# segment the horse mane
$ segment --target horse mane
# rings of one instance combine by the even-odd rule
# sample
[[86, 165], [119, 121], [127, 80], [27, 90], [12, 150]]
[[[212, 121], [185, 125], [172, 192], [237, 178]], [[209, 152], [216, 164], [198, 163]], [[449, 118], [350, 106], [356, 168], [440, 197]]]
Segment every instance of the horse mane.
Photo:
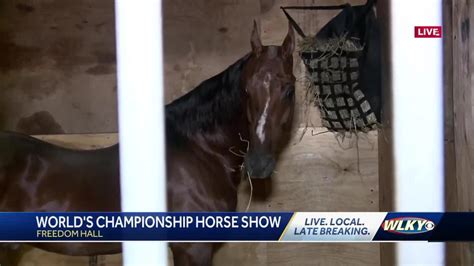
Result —
[[243, 68], [249, 56], [249, 53], [231, 65], [224, 71], [204, 81], [194, 89], [166, 106], [166, 118], [167, 138], [173, 138], [178, 134], [182, 136], [190, 136], [199, 132], [208, 132], [220, 125], [232, 122], [235, 115], [242, 112], [240, 86], [240, 78]]

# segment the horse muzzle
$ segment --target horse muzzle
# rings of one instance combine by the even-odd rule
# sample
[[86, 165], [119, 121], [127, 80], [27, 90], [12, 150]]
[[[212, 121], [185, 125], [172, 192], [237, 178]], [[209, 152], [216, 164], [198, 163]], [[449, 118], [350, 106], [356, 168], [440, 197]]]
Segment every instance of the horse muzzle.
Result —
[[267, 153], [259, 152], [251, 152], [246, 155], [244, 162], [246, 170], [250, 177], [256, 179], [264, 179], [270, 177], [273, 172], [275, 168], [276, 162], [273, 155]]

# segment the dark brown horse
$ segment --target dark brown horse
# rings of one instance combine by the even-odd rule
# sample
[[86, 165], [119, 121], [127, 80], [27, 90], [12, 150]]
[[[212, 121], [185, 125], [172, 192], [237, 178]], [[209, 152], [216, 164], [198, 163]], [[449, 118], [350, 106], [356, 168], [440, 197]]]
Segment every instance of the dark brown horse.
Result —
[[[246, 172], [253, 178], [267, 178], [272, 174], [278, 156], [289, 139], [294, 110], [295, 94], [293, 68], [294, 37], [291, 26], [282, 46], [262, 46], [255, 24], [251, 39], [252, 52], [237, 61], [221, 73], [205, 81], [189, 93], [166, 106], [167, 166], [168, 211], [235, 211], [237, 203], [237, 188], [241, 179], [241, 165], [245, 165]], [[103, 149], [88, 151], [71, 150], [55, 146], [27, 136], [13, 133], [0, 133], [0, 211], [120, 211], [119, 160], [118, 145]], [[175, 265], [211, 265], [214, 246], [206, 243], [171, 243]], [[121, 244], [99, 243], [34, 243], [37, 248], [68, 255], [92, 255], [117, 253], [121, 251]], [[5, 245], [0, 255], [7, 253], [9, 246]], [[0, 265], [8, 265], [7, 261], [0, 261]], [[238, 153], [245, 152], [245, 158]]]

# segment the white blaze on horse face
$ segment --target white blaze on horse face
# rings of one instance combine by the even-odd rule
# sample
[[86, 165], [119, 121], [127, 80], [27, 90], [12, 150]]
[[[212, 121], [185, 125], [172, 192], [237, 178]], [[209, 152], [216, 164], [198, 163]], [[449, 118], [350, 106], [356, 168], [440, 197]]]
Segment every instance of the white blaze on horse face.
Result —
[[257, 135], [262, 145], [265, 139], [265, 124], [266, 124], [268, 108], [270, 100], [270, 90], [269, 92], [270, 86], [271, 74], [267, 73], [264, 78], [263, 85], [267, 94], [267, 98], [264, 109], [258, 121], [256, 132]]
[[271, 75], [270, 73], [266, 73], [263, 83], [263, 85], [267, 93], [268, 96], [269, 93], [269, 89], [270, 85]]
[[258, 121], [257, 130], [256, 128], [256, 133], [262, 145], [265, 139], [265, 131], [264, 129], [266, 121], [267, 116], [267, 112], [270, 99], [268, 96], [264, 109], [264, 110]]

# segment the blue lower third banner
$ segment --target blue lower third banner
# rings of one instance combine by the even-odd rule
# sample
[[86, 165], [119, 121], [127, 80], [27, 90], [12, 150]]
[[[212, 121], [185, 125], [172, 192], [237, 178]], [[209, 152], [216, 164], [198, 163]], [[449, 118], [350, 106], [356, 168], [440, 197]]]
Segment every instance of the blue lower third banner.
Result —
[[60, 242], [71, 241], [140, 241], [144, 240], [159, 241], [216, 241], [220, 242], [235, 241], [271, 241], [294, 242], [368, 242], [399, 241], [474, 241], [474, 213], [397, 213], [375, 212], [368, 213], [358, 212], [308, 212], [246, 213], [207, 213], [203, 212], [191, 213], [88, 213], [84, 212], [46, 213], [5, 213], [0, 213], [0, 242], [47, 242], [56, 241]]

